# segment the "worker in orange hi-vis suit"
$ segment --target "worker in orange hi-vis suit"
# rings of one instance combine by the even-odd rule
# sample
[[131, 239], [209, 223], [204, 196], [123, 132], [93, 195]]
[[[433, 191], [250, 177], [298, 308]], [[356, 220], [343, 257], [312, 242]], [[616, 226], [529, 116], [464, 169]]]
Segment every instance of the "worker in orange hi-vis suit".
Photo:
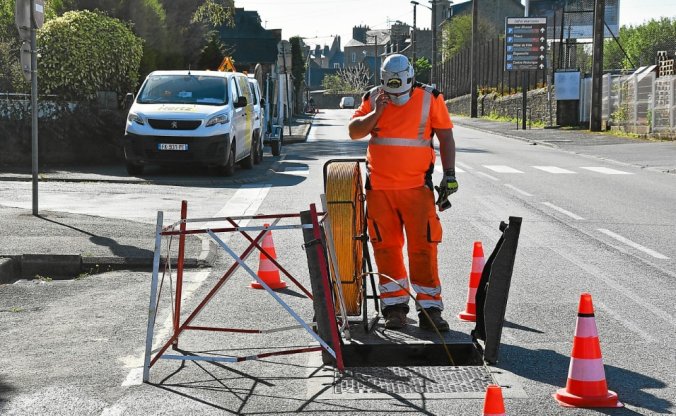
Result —
[[[349, 133], [352, 140], [360, 139], [370, 134], [367, 156], [368, 177], [366, 182], [367, 218], [370, 240], [373, 246], [378, 271], [391, 277], [395, 282], [380, 275], [379, 289], [385, 324], [387, 329], [402, 329], [406, 324], [409, 298], [404, 288], [415, 290], [417, 303], [428, 313], [419, 312], [419, 326], [424, 329], [450, 330], [448, 324], [441, 316], [443, 306], [437, 262], [437, 246], [442, 238], [441, 224], [436, 212], [432, 180], [435, 161], [435, 154], [432, 137], [437, 135], [444, 175], [438, 190], [440, 211], [449, 205], [447, 198], [459, 188], [455, 175], [455, 144], [452, 131], [453, 125], [441, 94], [430, 86], [414, 82], [414, 69], [406, 56], [393, 54], [384, 59], [381, 69], [381, 85], [372, 89], [364, 95], [360, 107], [355, 111], [349, 124]], [[404, 233], [406, 237], [411, 287], [403, 259]]]

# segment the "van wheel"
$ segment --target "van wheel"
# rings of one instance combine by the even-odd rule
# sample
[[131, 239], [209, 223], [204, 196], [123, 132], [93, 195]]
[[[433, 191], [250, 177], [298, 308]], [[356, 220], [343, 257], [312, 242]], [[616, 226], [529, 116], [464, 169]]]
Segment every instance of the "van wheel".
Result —
[[271, 142], [271, 148], [273, 156], [279, 156], [281, 152], [281, 140], [275, 140]]
[[142, 175], [142, 174], [144, 170], [144, 166], [140, 164], [130, 163], [132, 162], [127, 162], [126, 165], [126, 169], [128, 174], [132, 176], [137, 176]]
[[235, 155], [234, 142], [231, 147], [230, 154], [227, 160], [224, 164], [220, 165], [213, 166], [209, 166], [209, 171], [211, 175], [218, 176], [232, 176], [235, 171]]
[[260, 164], [263, 160], [263, 147], [260, 135], [257, 135], [256, 140], [255, 138], [254, 153], [254, 163], [256, 164]]
[[254, 165], [255, 161], [255, 154], [256, 150], [255, 145], [255, 140], [252, 140], [252, 145], [251, 145], [249, 154], [240, 162], [242, 167], [246, 169], [252, 169]]

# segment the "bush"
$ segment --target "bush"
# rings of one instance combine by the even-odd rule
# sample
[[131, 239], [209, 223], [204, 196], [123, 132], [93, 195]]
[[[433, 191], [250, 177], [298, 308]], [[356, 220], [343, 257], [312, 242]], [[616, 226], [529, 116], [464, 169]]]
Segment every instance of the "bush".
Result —
[[47, 22], [38, 33], [38, 44], [41, 56], [38, 62], [39, 76], [39, 84], [42, 91], [48, 94], [56, 94], [67, 99], [80, 99], [91, 100], [95, 98], [97, 91], [116, 91], [121, 98], [127, 92], [133, 91], [138, 81], [140, 63], [142, 55], [142, 40], [133, 34], [129, 27], [116, 19], [92, 11], [72, 11]]

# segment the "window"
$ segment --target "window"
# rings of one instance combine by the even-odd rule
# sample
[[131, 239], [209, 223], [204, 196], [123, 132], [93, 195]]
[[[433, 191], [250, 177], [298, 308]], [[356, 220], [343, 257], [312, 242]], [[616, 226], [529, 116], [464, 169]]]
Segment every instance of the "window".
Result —
[[351, 55], [351, 61], [352, 63], [356, 63], [357, 62], [356, 59], [356, 52], [352, 52]]
[[334, 69], [340, 69], [341, 65], [340, 67], [340, 63], [334, 63], [333, 65]]

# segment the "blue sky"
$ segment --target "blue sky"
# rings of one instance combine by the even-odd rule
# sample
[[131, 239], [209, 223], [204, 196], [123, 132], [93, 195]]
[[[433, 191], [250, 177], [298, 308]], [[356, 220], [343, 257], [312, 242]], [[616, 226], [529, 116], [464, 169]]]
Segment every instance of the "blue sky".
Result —
[[[283, 39], [297, 35], [307, 38], [306, 43], [311, 45], [329, 43], [334, 35], [340, 35], [343, 46], [351, 37], [352, 27], [356, 25], [367, 25], [374, 29], [389, 28], [389, 22], [398, 20], [411, 24], [413, 19], [413, 10], [409, 0], [235, 0], [236, 7], [258, 11], [263, 24], [269, 29], [282, 29]], [[676, 17], [676, 0], [620, 0], [620, 25], [638, 25], [652, 18], [667, 17]], [[427, 8], [417, 6], [417, 26], [422, 27], [430, 27], [431, 13]], [[426, 0], [418, 0], [421, 5], [426, 4]]]

